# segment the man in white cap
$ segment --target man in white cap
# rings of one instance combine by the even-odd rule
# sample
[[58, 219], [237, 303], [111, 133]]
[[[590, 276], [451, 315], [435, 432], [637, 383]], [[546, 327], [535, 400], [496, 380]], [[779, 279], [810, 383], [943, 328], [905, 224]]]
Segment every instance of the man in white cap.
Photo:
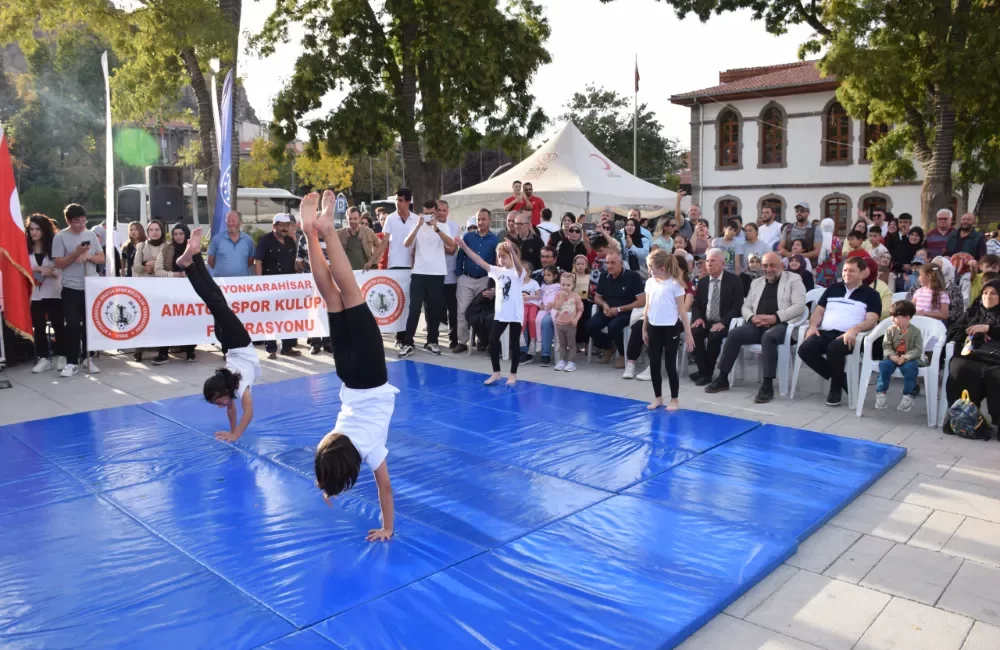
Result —
[[822, 236], [818, 229], [810, 223], [810, 207], [808, 202], [800, 201], [795, 205], [795, 221], [791, 223], [786, 223], [782, 230], [782, 234], [779, 240], [779, 247], [778, 251], [782, 258], [787, 258], [793, 255], [791, 251], [793, 242], [797, 240], [802, 240], [804, 244], [804, 257], [815, 266], [822, 246]]
[[[291, 215], [284, 213], [274, 215], [272, 222], [272, 232], [264, 235], [259, 240], [255, 254], [255, 274], [258, 276], [290, 274], [296, 273], [297, 244], [290, 232], [293, 228]], [[287, 356], [301, 356], [301, 351], [295, 349], [298, 339], [284, 339], [282, 343], [281, 354]], [[265, 349], [268, 353], [270, 359], [275, 359], [277, 355], [277, 345], [275, 341], [269, 339], [265, 344]]]

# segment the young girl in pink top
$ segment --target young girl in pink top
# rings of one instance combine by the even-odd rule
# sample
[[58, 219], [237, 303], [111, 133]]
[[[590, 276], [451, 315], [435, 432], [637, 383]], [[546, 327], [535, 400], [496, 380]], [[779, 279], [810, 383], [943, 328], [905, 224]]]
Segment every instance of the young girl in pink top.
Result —
[[574, 361], [576, 352], [576, 335], [578, 324], [584, 312], [584, 304], [576, 290], [577, 276], [572, 273], [563, 273], [560, 278], [560, 285], [554, 285], [559, 289], [552, 303], [553, 319], [557, 344], [560, 359], [555, 366], [553, 370], [571, 372], [576, 371], [576, 365]]
[[542, 324], [545, 316], [548, 314], [555, 324], [556, 314], [553, 303], [560, 289], [558, 268], [554, 265], [549, 265], [543, 269], [543, 283], [540, 288], [540, 307], [535, 320], [535, 340], [540, 342], [542, 339]]

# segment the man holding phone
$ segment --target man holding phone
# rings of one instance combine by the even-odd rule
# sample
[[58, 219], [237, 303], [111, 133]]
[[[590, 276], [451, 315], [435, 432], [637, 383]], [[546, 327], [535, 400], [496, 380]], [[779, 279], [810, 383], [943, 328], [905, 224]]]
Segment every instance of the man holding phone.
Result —
[[[61, 371], [61, 377], [67, 378], [78, 374], [80, 361], [86, 357], [85, 330], [86, 305], [85, 298], [85, 277], [98, 275], [97, 266], [105, 264], [105, 255], [96, 234], [86, 228], [87, 223], [86, 212], [82, 205], [73, 203], [64, 208], [64, 217], [68, 227], [56, 234], [53, 240], [52, 255], [56, 267], [62, 271], [62, 298], [65, 323], [63, 348], [66, 358], [66, 365]], [[91, 374], [99, 372], [99, 368], [91, 361], [88, 367]]]
[[444, 283], [447, 272], [446, 256], [455, 252], [456, 246], [446, 224], [442, 224], [437, 220], [438, 202], [433, 199], [423, 202], [423, 212], [419, 217], [415, 226], [404, 241], [405, 247], [414, 251], [413, 263], [410, 281], [410, 302], [404, 342], [398, 353], [399, 358], [406, 358], [414, 352], [414, 337], [418, 323], [422, 305], [428, 330], [425, 350], [439, 356], [441, 352], [438, 342], [438, 327], [445, 303]]

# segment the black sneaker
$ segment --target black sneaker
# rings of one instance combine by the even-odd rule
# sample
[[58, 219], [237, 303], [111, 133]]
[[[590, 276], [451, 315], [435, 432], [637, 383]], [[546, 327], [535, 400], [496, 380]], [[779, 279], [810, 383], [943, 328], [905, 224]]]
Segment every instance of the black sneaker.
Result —
[[403, 344], [399, 349], [398, 354], [398, 358], [402, 359], [406, 358], [410, 356], [414, 353], [415, 349], [413, 345]]
[[712, 383], [711, 377], [704, 377], [699, 375], [698, 379], [694, 382], [696, 386], [700, 387], [708, 385]]
[[476, 345], [476, 350], [481, 353], [487, 351], [488, 349], [488, 344], [484, 343], [480, 343]]
[[774, 392], [772, 383], [768, 380], [764, 380], [754, 400], [758, 404], [763, 404], [772, 401], [774, 397]]
[[700, 372], [696, 371], [689, 375], [689, 378], [694, 382], [698, 382], [701, 377], [701, 376]]
[[727, 379], [721, 376], [705, 387], [705, 393], [716, 393], [729, 390], [730, 386]]
[[525, 352], [521, 352], [519, 359], [519, 364], [530, 364], [533, 360], [533, 356]]
[[452, 350], [453, 353], [458, 354], [467, 353], [469, 349], [467, 345], [463, 344], [457, 344]]
[[449, 350], [453, 351], [454, 352], [456, 348], [460, 345], [457, 341], [451, 341], [449, 345]]
[[192, 362], [196, 360], [196, 358], [195, 351], [191, 350], [186, 353], [186, 359], [188, 362]]
[[842, 401], [842, 389], [832, 386], [826, 400], [826, 406], [836, 407], [841, 405]]
[[316, 344], [313, 344], [310, 348], [310, 354], [313, 355], [317, 355], [320, 353], [321, 349], [320, 345]]
[[170, 359], [168, 355], [160, 353], [156, 356], [152, 362], [152, 365], [159, 366], [168, 363]]
[[544, 356], [541, 359], [541, 367], [548, 367], [551, 365], [551, 361], [550, 357]]

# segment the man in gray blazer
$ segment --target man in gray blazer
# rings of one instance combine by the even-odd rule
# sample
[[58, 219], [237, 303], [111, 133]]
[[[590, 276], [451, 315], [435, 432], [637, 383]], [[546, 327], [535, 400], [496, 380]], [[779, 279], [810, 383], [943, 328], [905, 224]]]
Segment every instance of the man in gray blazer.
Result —
[[760, 344], [762, 349], [763, 382], [755, 399], [758, 404], [771, 401], [774, 396], [773, 381], [776, 375], [778, 347], [784, 340], [788, 322], [800, 317], [806, 309], [806, 293], [801, 277], [795, 273], [784, 271], [780, 256], [772, 251], [764, 255], [762, 262], [764, 275], [751, 283], [749, 292], [744, 301], [742, 311], [745, 324], [728, 333], [719, 364], [719, 376], [705, 389], [709, 394], [729, 390], [728, 377], [744, 345]]

